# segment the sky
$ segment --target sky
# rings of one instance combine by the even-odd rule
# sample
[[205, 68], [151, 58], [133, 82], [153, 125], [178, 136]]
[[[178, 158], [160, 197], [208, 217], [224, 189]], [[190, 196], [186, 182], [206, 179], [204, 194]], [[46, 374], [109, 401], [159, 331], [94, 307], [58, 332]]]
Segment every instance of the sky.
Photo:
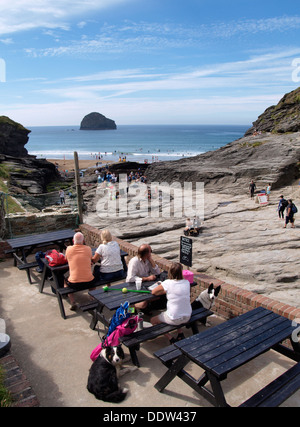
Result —
[[267, 107], [278, 103], [284, 94], [300, 86], [300, 9], [297, 1], [259, 0], [37, 0], [0, 0], [0, 113], [26, 126], [42, 126], [79, 125], [85, 115], [96, 111], [115, 121], [117, 125], [162, 124], [235, 124], [250, 125]]

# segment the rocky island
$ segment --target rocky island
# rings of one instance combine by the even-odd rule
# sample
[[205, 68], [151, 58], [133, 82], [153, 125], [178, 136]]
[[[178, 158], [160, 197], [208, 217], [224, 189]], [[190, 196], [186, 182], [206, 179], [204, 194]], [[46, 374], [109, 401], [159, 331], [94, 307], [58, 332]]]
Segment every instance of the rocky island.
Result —
[[115, 130], [117, 127], [114, 121], [97, 112], [92, 112], [84, 117], [82, 121], [80, 126], [80, 130]]

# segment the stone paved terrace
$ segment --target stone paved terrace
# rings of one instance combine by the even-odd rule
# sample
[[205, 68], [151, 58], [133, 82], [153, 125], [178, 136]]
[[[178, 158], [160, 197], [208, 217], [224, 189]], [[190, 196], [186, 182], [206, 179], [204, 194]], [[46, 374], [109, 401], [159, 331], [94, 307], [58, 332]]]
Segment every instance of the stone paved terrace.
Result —
[[[16, 362], [25, 379], [25, 392], [32, 396], [32, 406], [51, 407], [113, 407], [115, 405], [96, 400], [86, 389], [87, 378], [91, 362], [89, 358], [91, 352], [99, 343], [98, 333], [89, 328], [90, 314], [76, 313], [70, 311], [66, 300], [66, 311], [69, 316], [66, 321], [61, 318], [56, 297], [51, 291], [50, 286], [46, 286], [43, 294], [38, 293], [38, 282], [28, 285], [26, 273], [14, 267], [12, 258], [0, 263], [0, 304], [1, 316], [5, 319], [7, 328], [12, 344], [10, 357], [12, 363]], [[177, 377], [161, 395], [153, 386], [167, 369], [153, 356], [153, 352], [168, 344], [166, 338], [162, 337], [142, 345], [139, 355], [141, 368], [134, 368], [129, 359], [124, 365], [132, 370], [121, 378], [121, 385], [129, 389], [127, 397], [118, 407], [143, 407], [154, 408], [179, 407], [190, 408], [211, 406], [208, 402], [197, 394]], [[248, 397], [292, 366], [293, 362], [281, 355], [271, 351], [241, 368], [227, 378], [224, 384], [225, 393], [229, 404], [237, 406]], [[283, 406], [299, 406], [300, 391], [285, 402]], [[209, 320], [212, 326], [225, 320], [217, 315]], [[200, 368], [190, 367], [191, 373], [196, 374], [201, 373]], [[88, 296], [84, 293], [78, 296], [83, 302]], [[185, 335], [191, 334], [190, 329]], [[40, 279], [37, 273], [35, 278]], [[126, 348], [125, 353], [129, 356]]]

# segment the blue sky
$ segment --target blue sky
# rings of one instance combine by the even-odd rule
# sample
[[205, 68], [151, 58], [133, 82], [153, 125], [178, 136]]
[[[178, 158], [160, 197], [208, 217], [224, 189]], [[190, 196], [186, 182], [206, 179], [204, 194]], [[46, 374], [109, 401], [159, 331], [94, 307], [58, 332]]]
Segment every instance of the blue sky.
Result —
[[26, 0], [0, 0], [0, 115], [6, 115], [28, 127], [42, 125], [78, 125], [86, 114], [96, 110], [120, 124], [250, 124], [269, 106], [277, 103], [284, 94], [300, 86], [300, 9], [297, 1], [242, 0]]

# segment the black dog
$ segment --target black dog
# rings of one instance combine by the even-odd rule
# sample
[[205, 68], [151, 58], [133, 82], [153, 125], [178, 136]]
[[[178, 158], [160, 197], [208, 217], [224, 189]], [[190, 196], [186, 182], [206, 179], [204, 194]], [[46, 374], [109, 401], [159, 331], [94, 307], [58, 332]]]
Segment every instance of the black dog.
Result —
[[117, 371], [119, 371], [121, 361], [124, 359], [124, 353], [120, 345], [117, 347], [105, 347], [90, 368], [88, 380], [87, 388], [90, 393], [94, 394], [96, 398], [107, 402], [118, 403], [124, 400], [128, 389], [120, 389], [118, 383], [118, 376]]

